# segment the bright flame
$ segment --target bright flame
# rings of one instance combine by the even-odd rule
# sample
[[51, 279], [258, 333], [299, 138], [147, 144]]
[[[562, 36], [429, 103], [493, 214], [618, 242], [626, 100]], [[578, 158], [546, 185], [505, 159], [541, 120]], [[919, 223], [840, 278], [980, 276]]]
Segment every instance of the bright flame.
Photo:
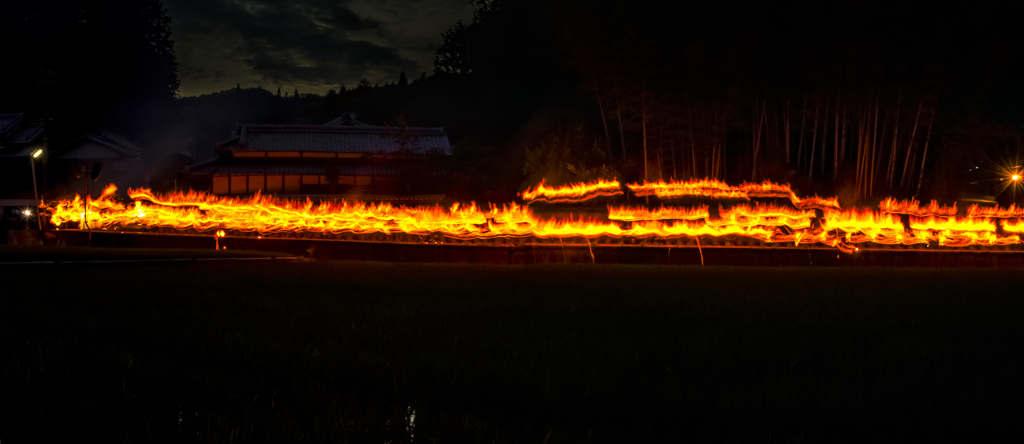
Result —
[[[732, 187], [724, 182], [713, 179], [703, 179], [682, 182], [678, 181], [665, 182], [661, 180], [657, 182], [644, 182], [640, 184], [629, 184], [628, 187], [638, 196], [654, 196], [665, 199], [688, 197], [703, 197], [721, 199], [736, 199], [749, 200], [747, 192], [739, 187]], [[765, 189], [773, 190], [771, 186], [766, 186]], [[775, 185], [767, 182], [764, 185]], [[788, 184], [785, 189], [788, 191]]]
[[656, 210], [651, 210], [643, 208], [621, 207], [609, 207], [609, 219], [621, 221], [639, 221], [662, 220], [697, 220], [704, 219], [709, 217], [708, 208], [706, 205], [692, 208], [662, 207]]
[[1011, 204], [1008, 208], [1004, 209], [997, 206], [993, 207], [981, 207], [975, 204], [970, 206], [967, 214], [968, 218], [1015, 218], [1024, 217], [1024, 207], [1018, 207], [1014, 204]]
[[537, 201], [548, 202], [574, 202], [588, 200], [596, 197], [622, 195], [621, 184], [615, 179], [609, 180], [599, 179], [594, 182], [572, 184], [555, 187], [547, 186], [543, 180], [534, 188], [529, 188], [520, 194], [525, 202]]
[[[604, 218], [548, 218], [535, 215], [528, 207], [514, 204], [484, 209], [473, 203], [445, 208], [438, 206], [399, 206], [346, 201], [318, 203], [281, 200], [257, 194], [248, 198], [220, 197], [198, 192], [157, 194], [147, 189], [128, 190], [133, 202], [126, 205], [115, 201], [116, 186], [108, 186], [98, 200], [76, 198], [55, 203], [49, 210], [56, 226], [82, 221], [84, 214], [89, 213], [89, 225], [94, 229], [130, 228], [139, 229], [168, 228], [226, 236], [228, 231], [256, 233], [260, 235], [279, 233], [366, 234], [377, 233], [390, 234], [439, 235], [461, 239], [526, 238], [663, 238], [736, 236], [766, 243], [822, 244], [850, 253], [860, 250], [859, 244], [911, 245], [918, 244], [951, 247], [1009, 245], [1021, 244], [1024, 222], [998, 222], [1001, 218], [1021, 217], [1024, 211], [1012, 206], [1008, 209], [970, 207], [967, 218], [957, 218], [955, 207], [943, 207], [934, 202], [924, 207], [915, 201], [886, 200], [880, 205], [881, 211], [866, 209], [839, 210], [836, 198], [798, 198], [785, 186], [767, 183], [732, 187], [716, 181], [706, 181], [705, 188], [712, 196], [759, 193], [778, 195], [789, 192], [795, 207], [743, 203], [709, 212], [709, 206], [644, 208], [640, 207], [612, 206]], [[663, 183], [645, 184], [653, 192], [668, 190], [696, 191]], [[608, 184], [593, 183], [560, 190], [607, 189]], [[570, 192], [545, 190], [546, 199]], [[905, 226], [898, 213], [911, 215]], [[544, 190], [542, 183], [535, 190]]]
[[952, 207], [941, 206], [934, 199], [928, 206], [920, 206], [920, 204], [916, 199], [904, 200], [896, 200], [892, 198], [887, 198], [879, 204], [880, 210], [887, 213], [904, 214], [920, 217], [939, 216], [948, 217], [956, 215], [957, 211], [956, 203]]

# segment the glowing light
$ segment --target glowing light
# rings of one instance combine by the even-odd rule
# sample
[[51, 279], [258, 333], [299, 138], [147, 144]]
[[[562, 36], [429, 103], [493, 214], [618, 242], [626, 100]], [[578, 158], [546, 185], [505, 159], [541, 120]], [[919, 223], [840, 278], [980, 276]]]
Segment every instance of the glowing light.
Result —
[[997, 206], [991, 207], [981, 207], [975, 204], [970, 206], [967, 213], [968, 218], [1015, 218], [1024, 217], [1024, 207], [1017, 207], [1014, 203], [1005, 209]]
[[880, 210], [887, 213], [902, 214], [906, 214], [919, 217], [940, 216], [948, 217], [956, 215], [957, 211], [956, 203], [950, 207], [940, 205], [933, 199], [929, 205], [923, 206], [915, 199], [905, 200], [896, 200], [892, 198], [887, 198], [879, 204]]
[[1020, 179], [1020, 175], [1018, 174], [1014, 174], [1011, 178], [1012, 180], [1017, 181]]
[[529, 188], [520, 194], [525, 202], [539, 201], [546, 202], [574, 202], [583, 201], [602, 196], [622, 195], [621, 184], [615, 179], [610, 180], [600, 179], [594, 182], [572, 184], [555, 187], [548, 186], [543, 179], [535, 188]]
[[43, 150], [41, 149], [37, 149], [37, 150], [33, 152], [32, 156], [33, 158], [37, 158], [42, 154]]
[[[247, 198], [222, 197], [197, 192], [157, 194], [147, 189], [129, 189], [130, 204], [115, 201], [116, 186], [107, 187], [99, 199], [77, 197], [52, 204], [47, 209], [55, 226], [78, 221], [88, 212], [91, 229], [171, 229], [201, 233], [214, 233], [217, 239], [226, 236], [227, 231], [252, 233], [260, 238], [269, 234], [292, 233], [435, 235], [464, 240], [505, 238], [544, 239], [554, 238], [619, 239], [667, 239], [732, 236], [768, 243], [819, 244], [852, 254], [865, 244], [941, 246], [948, 247], [1020, 245], [1024, 223], [995, 220], [1024, 216], [1024, 210], [1013, 206], [1009, 208], [970, 206], [967, 217], [957, 218], [955, 206], [945, 207], [935, 202], [922, 206], [918, 201], [885, 200], [879, 210], [863, 209], [840, 210], [836, 198], [797, 198], [787, 185], [759, 184], [732, 187], [720, 182], [706, 182], [707, 194], [696, 194], [701, 197], [756, 193], [789, 194], [794, 207], [744, 202], [710, 212], [708, 206], [663, 206], [657, 209], [611, 205], [604, 217], [549, 218], [536, 215], [526, 206], [513, 204], [483, 208], [474, 203], [439, 206], [397, 206], [385, 203], [288, 201], [257, 194]], [[669, 184], [669, 188], [691, 193], [683, 183]], [[589, 183], [561, 189], [582, 190], [586, 196]], [[558, 198], [559, 192], [547, 192], [545, 198]], [[910, 215], [909, 221], [901, 220], [901, 214]]]

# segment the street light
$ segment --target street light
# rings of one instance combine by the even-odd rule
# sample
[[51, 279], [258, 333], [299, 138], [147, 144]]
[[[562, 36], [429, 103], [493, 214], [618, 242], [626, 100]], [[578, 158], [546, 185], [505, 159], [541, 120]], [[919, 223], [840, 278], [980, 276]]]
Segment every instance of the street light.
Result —
[[[43, 151], [42, 149], [36, 149], [32, 154], [30, 160], [32, 172], [33, 188], [34, 193], [35, 201], [39, 201], [38, 189], [37, 184], [35, 169], [35, 159], [42, 155]], [[38, 223], [41, 230], [41, 218]]]
[[36, 180], [35, 168], [34, 163], [36, 158], [37, 158], [43, 153], [43, 149], [36, 149], [32, 154], [30, 161], [32, 168], [32, 173], [33, 187], [35, 199], [37, 202], [39, 199]]

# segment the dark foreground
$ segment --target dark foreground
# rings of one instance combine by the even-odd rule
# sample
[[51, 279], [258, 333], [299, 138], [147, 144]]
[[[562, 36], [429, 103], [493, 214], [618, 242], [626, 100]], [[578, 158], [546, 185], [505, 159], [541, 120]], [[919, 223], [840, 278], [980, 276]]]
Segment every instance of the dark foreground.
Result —
[[1009, 431], [1017, 436], [1024, 413], [1024, 326], [1024, 276], [1020, 270], [745, 268], [701, 268], [644, 266], [490, 266], [328, 262], [259, 262], [75, 265], [21, 265], [0, 267], [1, 441], [191, 442], [661, 442], [683, 440], [786, 442], [821, 441], [956, 441]]

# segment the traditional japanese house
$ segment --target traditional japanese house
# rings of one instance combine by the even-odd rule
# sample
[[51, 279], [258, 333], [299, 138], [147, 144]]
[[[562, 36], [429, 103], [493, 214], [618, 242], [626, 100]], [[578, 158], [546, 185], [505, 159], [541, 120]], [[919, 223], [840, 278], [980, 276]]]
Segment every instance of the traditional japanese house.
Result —
[[190, 166], [185, 173], [193, 177], [193, 188], [206, 188], [215, 195], [239, 195], [259, 192], [281, 196], [310, 196], [327, 198], [350, 195], [384, 197], [396, 195], [396, 180], [403, 169], [391, 160], [398, 156], [408, 159], [430, 152], [450, 155], [451, 147], [443, 128], [391, 127], [370, 125], [351, 114], [347, 114], [324, 125], [239, 124], [231, 138], [215, 146], [216, 159]]
[[[149, 186], [144, 150], [133, 143], [125, 137], [114, 133], [104, 131], [99, 133], [88, 133], [51, 153], [49, 189], [52, 195], [64, 197], [75, 194], [84, 195], [86, 188], [93, 198], [98, 198], [106, 184], [115, 184], [122, 193], [131, 188], [141, 188]], [[98, 166], [99, 175], [95, 181], [91, 181], [91, 171]]]

